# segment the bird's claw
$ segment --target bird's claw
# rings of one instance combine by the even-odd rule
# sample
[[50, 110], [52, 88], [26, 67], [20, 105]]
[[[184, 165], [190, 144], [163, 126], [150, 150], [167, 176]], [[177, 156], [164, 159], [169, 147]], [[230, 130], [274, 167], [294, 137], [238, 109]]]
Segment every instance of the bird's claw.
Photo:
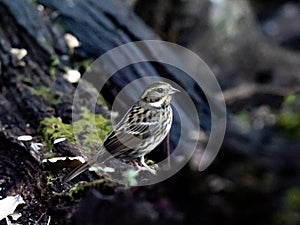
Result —
[[147, 171], [154, 175], [158, 174], [157, 173], [157, 171], [146, 164], [147, 165], [142, 165], [144, 166], [137, 165], [138, 171]]

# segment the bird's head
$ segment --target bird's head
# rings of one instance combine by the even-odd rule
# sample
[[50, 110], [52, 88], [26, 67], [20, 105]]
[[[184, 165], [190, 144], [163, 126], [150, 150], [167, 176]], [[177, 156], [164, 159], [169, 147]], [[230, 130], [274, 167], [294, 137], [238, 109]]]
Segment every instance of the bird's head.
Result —
[[149, 104], [154, 107], [158, 107], [169, 106], [172, 98], [172, 95], [180, 91], [176, 89], [169, 84], [164, 82], [159, 82], [157, 83], [151, 84], [151, 85], [147, 87], [143, 93], [140, 98], [142, 102]]

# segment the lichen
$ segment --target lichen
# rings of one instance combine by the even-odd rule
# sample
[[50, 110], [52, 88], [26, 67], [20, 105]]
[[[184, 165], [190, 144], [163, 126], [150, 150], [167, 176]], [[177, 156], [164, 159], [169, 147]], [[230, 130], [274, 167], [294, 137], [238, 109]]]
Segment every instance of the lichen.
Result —
[[138, 183], [137, 176], [138, 178], [139, 172], [138, 170], [131, 169], [127, 169], [129, 170], [124, 171], [122, 175], [123, 177], [123, 181], [125, 185], [129, 187], [132, 186], [136, 186]]

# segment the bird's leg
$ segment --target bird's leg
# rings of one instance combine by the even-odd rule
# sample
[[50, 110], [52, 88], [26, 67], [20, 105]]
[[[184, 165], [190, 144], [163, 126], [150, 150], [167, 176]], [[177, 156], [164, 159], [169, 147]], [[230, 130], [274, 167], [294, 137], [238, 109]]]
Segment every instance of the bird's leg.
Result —
[[141, 164], [143, 165], [142, 169], [144, 169], [145, 171], [145, 169], [149, 171], [150, 173], [155, 174], [156, 174], [156, 170], [155, 170], [151, 168], [146, 164], [144, 156], [143, 155], [140, 159]]
[[148, 166], [145, 161], [144, 157], [142, 157], [140, 158], [140, 162], [142, 165], [141, 167], [135, 160], [131, 160], [132, 164], [139, 170], [137, 171], [148, 171], [153, 174], [156, 174], [156, 170], [153, 169]]

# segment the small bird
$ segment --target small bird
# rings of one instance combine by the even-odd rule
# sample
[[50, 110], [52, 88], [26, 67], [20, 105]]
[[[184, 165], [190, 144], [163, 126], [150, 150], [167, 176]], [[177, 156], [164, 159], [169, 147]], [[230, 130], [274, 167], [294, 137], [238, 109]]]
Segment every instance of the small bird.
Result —
[[[138, 100], [128, 111], [125, 115], [115, 127], [108, 135], [99, 149], [96, 157], [74, 169], [65, 179], [65, 182], [67, 182], [86, 170], [95, 163], [102, 163], [113, 158], [129, 160], [137, 165], [136, 160], [139, 159], [142, 166], [154, 174], [156, 172], [148, 166], [145, 161], [145, 156], [158, 146], [165, 138], [169, 132], [172, 124], [173, 116], [171, 105], [170, 105], [173, 94], [179, 91], [166, 82], [159, 82], [151, 85], [146, 88]], [[106, 152], [102, 150], [108, 151], [104, 154]]]

